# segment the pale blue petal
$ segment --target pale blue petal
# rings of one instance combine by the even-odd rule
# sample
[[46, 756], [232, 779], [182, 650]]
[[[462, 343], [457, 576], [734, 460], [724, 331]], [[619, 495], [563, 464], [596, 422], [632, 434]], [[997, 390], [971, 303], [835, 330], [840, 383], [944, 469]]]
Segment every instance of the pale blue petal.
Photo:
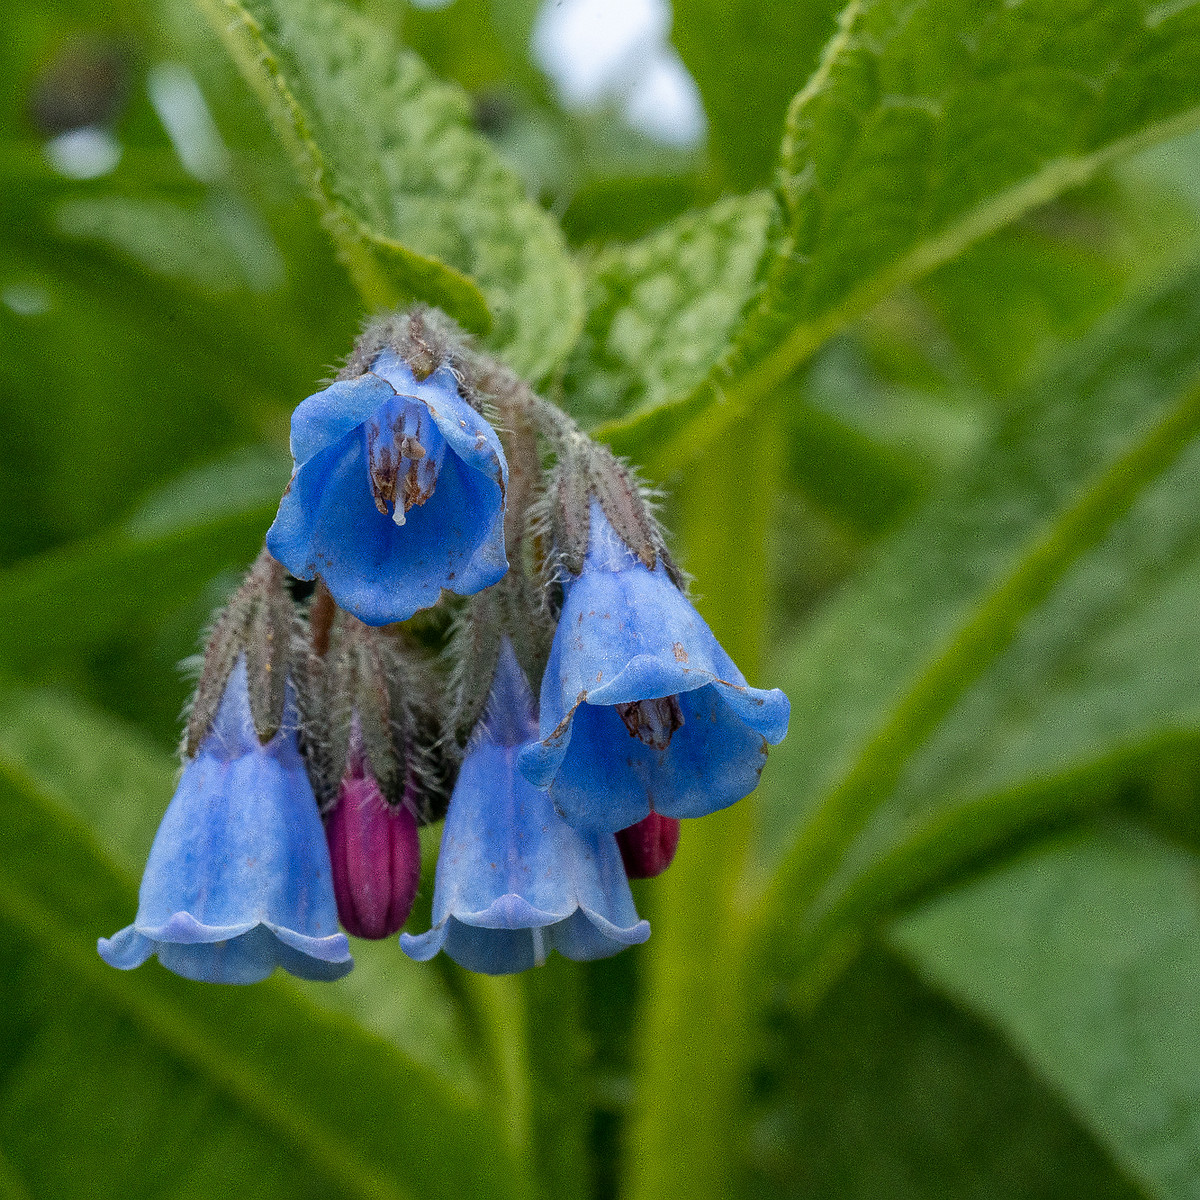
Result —
[[[569, 748], [564, 751], [553, 778], [551, 793], [556, 807], [570, 824], [583, 829], [625, 828], [653, 812], [678, 818], [702, 816], [730, 805], [754, 789], [767, 758], [767, 741], [732, 711], [717, 688], [711, 686], [680, 695], [684, 723], [665, 750], [656, 750], [630, 735], [614, 708], [584, 704], [576, 711]], [[526, 749], [526, 756], [543, 751], [540, 743]]]
[[[755, 788], [769, 745], [778, 743], [786, 733], [790, 705], [781, 691], [751, 688], [689, 601], [671, 581], [662, 562], [648, 570], [618, 538], [598, 505], [592, 504], [589, 548], [581, 576], [566, 581], [564, 603], [541, 688], [539, 742], [523, 749], [519, 769], [535, 785], [550, 788], [556, 806], [571, 824], [614, 831], [639, 821], [653, 810], [669, 816], [700, 816], [729, 805]], [[664, 752], [645, 746], [627, 732], [613, 705], [677, 695], [686, 721]]]
[[347, 939], [338, 929], [327, 846], [316, 804], [296, 743], [294, 702], [289, 691], [282, 730], [264, 747], [258, 742], [249, 713], [244, 659], [238, 659], [214, 722], [197, 755], [186, 764], [176, 792], [156, 835], [140, 888], [138, 913], [133, 925], [98, 944], [101, 955], [112, 965], [129, 970], [155, 952], [164, 965], [188, 977], [223, 982], [246, 982], [265, 977], [278, 965], [305, 978], [336, 978], [352, 968]]
[[291, 420], [290, 446], [295, 465], [300, 466], [359, 426], [396, 394], [390, 384], [375, 374], [369, 373], [352, 380], [335, 382], [327, 388], [307, 398], [294, 410]]
[[[515, 768], [520, 739], [533, 731], [530, 697], [506, 638], [482, 733], [472, 740], [453, 793], [444, 828], [433, 901], [433, 929], [418, 937], [402, 935], [401, 944], [407, 954], [422, 961], [443, 950], [466, 968], [491, 974], [518, 972], [543, 961], [550, 948], [574, 958], [599, 958], [649, 936], [649, 924], [639, 921], [614, 836], [610, 833], [579, 834], [557, 815], [546, 792], [529, 784]], [[580, 920], [594, 932], [584, 933]]]
[[[444, 369], [410, 391], [426, 402], [449, 445], [433, 493], [425, 503], [408, 509], [404, 526], [397, 526], [389, 513], [378, 512], [371, 490], [362, 422], [297, 467], [267, 536], [268, 551], [299, 579], [323, 578], [338, 604], [368, 624], [380, 625], [403, 620], [438, 601], [442, 588], [468, 596], [496, 583], [507, 570], [503, 533], [504, 497], [507, 469], [496, 434], [453, 389], [453, 376]], [[384, 383], [387, 403], [392, 400], [391, 384]]]

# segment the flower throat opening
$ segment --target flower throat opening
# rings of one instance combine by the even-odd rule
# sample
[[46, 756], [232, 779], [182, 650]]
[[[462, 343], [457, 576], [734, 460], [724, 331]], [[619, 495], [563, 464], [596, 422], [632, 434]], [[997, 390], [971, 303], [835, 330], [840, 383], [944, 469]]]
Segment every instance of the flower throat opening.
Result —
[[448, 445], [423, 401], [399, 395], [382, 407], [374, 418], [364, 424], [371, 491], [378, 511], [386, 515], [391, 505], [391, 518], [397, 526], [404, 525], [407, 511], [415, 506], [424, 504], [433, 493]]
[[685, 723], [677, 694], [665, 697], [615, 705], [615, 709], [631, 735], [653, 749], [666, 750], [672, 737]]

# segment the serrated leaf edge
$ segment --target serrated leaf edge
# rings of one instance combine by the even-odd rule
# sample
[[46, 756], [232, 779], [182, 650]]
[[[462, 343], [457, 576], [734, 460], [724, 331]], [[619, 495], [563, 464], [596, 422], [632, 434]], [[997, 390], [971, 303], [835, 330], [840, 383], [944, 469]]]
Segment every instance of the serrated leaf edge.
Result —
[[[1113, 162], [1200, 127], [1200, 104], [1091, 154], [1052, 159], [1041, 171], [974, 208], [940, 234], [923, 242], [884, 271], [855, 287], [844, 300], [815, 320], [799, 323], [770, 353], [749, 367], [740, 361], [743, 353], [737, 341], [704, 382], [680, 399], [653, 409], [641, 409], [627, 417], [599, 426], [593, 434], [623, 449], [637, 445], [644, 421], [671, 420], [673, 432], [642, 454], [643, 465], [659, 479], [681, 470], [700, 456], [737, 422], [748, 418], [753, 406], [771, 395], [828, 340], [896, 289], [911, 283], [957, 256], [971, 245], [1074, 187], [1080, 187]], [[769, 283], [756, 305], [749, 309], [741, 327], [743, 334], [758, 319], [770, 318], [773, 295]], [[794, 248], [787, 237], [776, 252], [775, 271], [787, 262]]]
[[[416, 297], [436, 303], [472, 332], [486, 334], [491, 328], [490, 310], [481, 290], [467, 275], [438, 259], [420, 253], [371, 228], [331, 192], [327, 184], [328, 166], [304, 114], [263, 34], [260, 24], [237, 0], [195, 0], [226, 45], [242, 73], [260, 97], [278, 133], [290, 153], [322, 215], [323, 222], [358, 291], [369, 306], [378, 309], [396, 307]], [[378, 260], [376, 246], [395, 256], [413, 283], [411, 290], [401, 290]]]

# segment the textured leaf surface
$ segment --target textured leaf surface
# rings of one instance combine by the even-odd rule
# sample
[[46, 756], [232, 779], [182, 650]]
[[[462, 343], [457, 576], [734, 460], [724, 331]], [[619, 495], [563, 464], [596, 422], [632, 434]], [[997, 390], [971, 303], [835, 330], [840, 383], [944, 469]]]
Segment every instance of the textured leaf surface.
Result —
[[555, 223], [526, 197], [519, 179], [471, 127], [467, 97], [434, 77], [415, 55], [398, 47], [383, 30], [335, 0], [247, 0], [199, 0], [254, 87], [259, 91], [296, 160], [303, 181], [313, 193], [343, 258], [368, 302], [381, 307], [414, 297], [440, 305], [473, 331], [490, 333], [489, 342], [519, 370], [536, 379], [551, 370], [575, 341], [582, 317], [580, 282]]
[[744, 1195], [810, 1200], [878, 1200], [941, 1200], [948, 1197], [995, 1200], [1133, 1200], [1140, 1195], [1062, 1101], [997, 1034], [923, 984], [893, 956], [873, 949], [847, 972], [807, 1023], [779, 1017], [766, 1037], [759, 1099], [754, 1106]]
[[819, 619], [776, 682], [789, 691], [793, 706], [791, 735], [774, 755], [761, 792], [766, 859], [785, 862], [770, 894], [776, 928], [794, 948], [822, 921], [872, 909], [934, 879], [1022, 823], [1073, 802], [1097, 800], [1096, 777], [1110, 780], [1163, 739], [1200, 730], [1193, 663], [1200, 657], [1192, 606], [1200, 563], [1200, 528], [1192, 501], [1200, 474], [1200, 278], [1193, 274], [1107, 329], [1021, 403], [993, 444], [884, 547], [875, 566]]
[[684, 215], [642, 241], [601, 251], [589, 266], [587, 292], [588, 318], [580, 342], [568, 361], [564, 389], [566, 405], [581, 422], [608, 427], [633, 413], [651, 411], [700, 382], [727, 345], [748, 302], [757, 287], [775, 204], [765, 192], [722, 201], [710, 209]]
[[1012, 219], [1091, 177], [1100, 167], [1135, 148], [1190, 127], [1200, 118], [1200, 84], [1190, 66], [1200, 46], [1200, 17], [1193, 8], [1120, 0], [1080, 4], [1065, 0], [1035, 0], [1031, 3], [855, 0], [845, 10], [819, 68], [792, 104], [781, 158], [787, 217], [766, 290], [711, 378], [685, 398], [667, 425], [662, 418], [637, 434], [639, 440], [661, 441], [667, 429], [680, 430], [674, 446], [656, 456], [657, 469], [666, 469], [774, 391], [826, 338], [895, 286], [920, 276]]
[[1036, 850], [998, 872], [940, 900], [898, 925], [894, 940], [932, 980], [1003, 1030], [1033, 1068], [1064, 1096], [1149, 1196], [1185, 1200], [1200, 1193], [1200, 944], [1196, 856], [1140, 833], [1119, 827], [1090, 833]]
[[33, 1196], [189, 1195], [242, 1190], [256, 1195], [371, 1197], [513, 1195], [521, 1190], [491, 1125], [451, 1090], [382, 1041], [304, 1002], [280, 980], [246, 989], [207, 987], [178, 979], [153, 965], [131, 973], [117, 973], [97, 958], [94, 940], [127, 922], [137, 901], [128, 878], [104, 863], [81, 826], [55, 809], [35, 784], [6, 761], [0, 764], [0, 815], [6, 831], [0, 854], [0, 918], [6, 949], [0, 987], [5, 1019], [0, 1031], [0, 1136], [10, 1168]]

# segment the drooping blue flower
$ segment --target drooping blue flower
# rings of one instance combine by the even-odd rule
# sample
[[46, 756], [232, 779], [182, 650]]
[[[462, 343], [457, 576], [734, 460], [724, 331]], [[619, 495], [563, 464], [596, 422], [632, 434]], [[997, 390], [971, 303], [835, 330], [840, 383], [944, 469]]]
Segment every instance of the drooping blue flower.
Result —
[[460, 395], [454, 374], [444, 365], [420, 383], [395, 351], [383, 350], [362, 377], [336, 383], [303, 401], [293, 413], [290, 430], [294, 472], [267, 537], [268, 550], [297, 578], [321, 577], [339, 605], [369, 625], [401, 621], [436, 602], [443, 587], [461, 595], [471, 595], [496, 582], [508, 570], [502, 531], [508, 468], [496, 432]]
[[611, 833], [581, 833], [571, 828], [555, 812], [547, 794], [529, 784], [516, 769], [517, 748], [536, 733], [531, 692], [506, 638], [486, 714], [468, 750], [447, 813], [436, 874], [432, 928], [421, 936], [401, 935], [401, 946], [410, 957], [425, 962], [442, 949], [464, 968], [488, 974], [509, 974], [543, 963], [551, 948], [576, 961], [606, 957], [649, 937], [649, 923], [638, 918], [615, 838]]
[[576, 828], [617, 830], [634, 824], [654, 811], [669, 817], [699, 817], [727, 806], [755, 789], [770, 744], [777, 744], [786, 734], [790, 705], [782, 691], [751, 688], [689, 601], [672, 582], [661, 559], [649, 570], [620, 539], [597, 503], [591, 503], [589, 544], [581, 575], [565, 579], [564, 602], [541, 689], [539, 741], [523, 749], [519, 769], [534, 784], [549, 788], [557, 810]]
[[228, 680], [216, 717], [196, 756], [186, 763], [177, 789], [155, 837], [140, 888], [138, 913], [133, 924], [98, 944], [99, 953], [111, 966], [132, 970], [154, 953], [162, 964], [179, 975], [208, 982], [251, 983], [266, 978], [278, 966], [304, 979], [333, 980], [345, 975], [353, 965], [346, 936], [339, 932], [328, 850], [315, 798], [297, 747], [296, 712], [289, 682], [282, 729], [264, 746], [258, 741], [249, 704], [245, 657], [240, 657]]

